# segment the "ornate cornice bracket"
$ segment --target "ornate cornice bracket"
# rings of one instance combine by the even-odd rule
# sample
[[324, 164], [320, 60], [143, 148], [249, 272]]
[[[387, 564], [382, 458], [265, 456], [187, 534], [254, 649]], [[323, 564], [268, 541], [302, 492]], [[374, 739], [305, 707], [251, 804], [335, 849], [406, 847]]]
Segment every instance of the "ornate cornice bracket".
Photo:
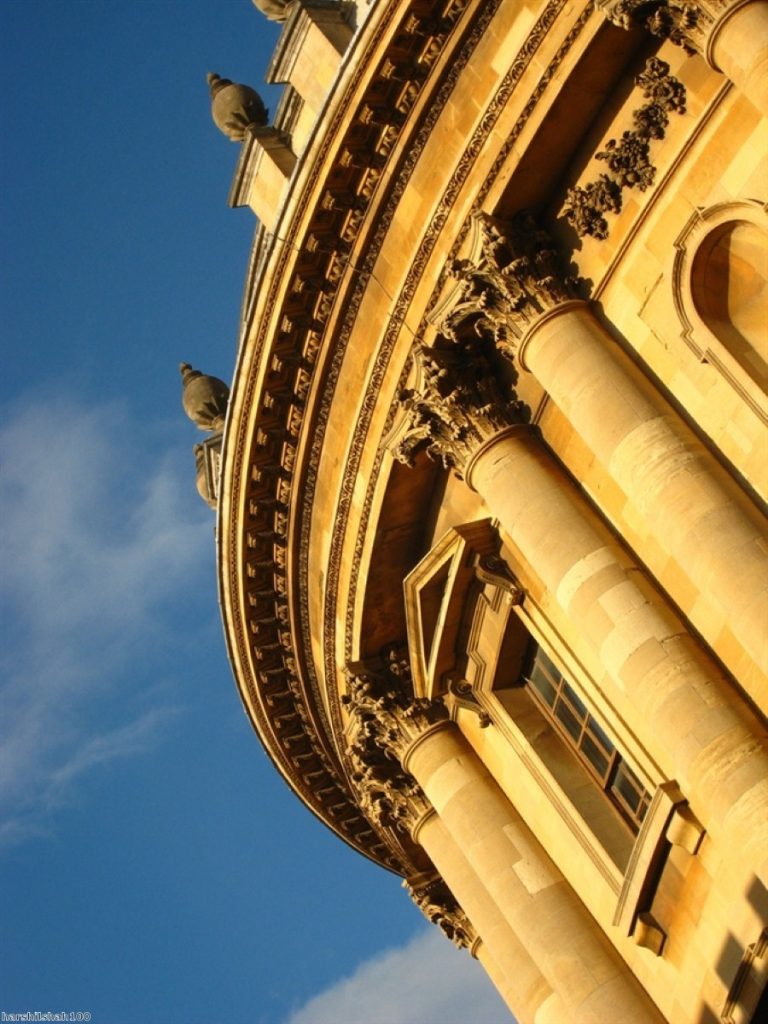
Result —
[[512, 358], [516, 356], [520, 342], [534, 323], [543, 315], [578, 296], [575, 290], [576, 282], [561, 272], [558, 252], [552, 239], [529, 213], [519, 214], [506, 223], [479, 210], [472, 214], [472, 242], [468, 257], [452, 261], [448, 269], [458, 283], [446, 300], [434, 308], [429, 318], [443, 336], [456, 342], [471, 341], [479, 336], [492, 338], [499, 351]]
[[492, 722], [490, 715], [482, 708], [471, 685], [465, 678], [453, 678], [448, 681], [447, 692], [454, 709], [460, 708], [471, 712], [477, 716], [479, 725], [481, 729], [487, 728]]

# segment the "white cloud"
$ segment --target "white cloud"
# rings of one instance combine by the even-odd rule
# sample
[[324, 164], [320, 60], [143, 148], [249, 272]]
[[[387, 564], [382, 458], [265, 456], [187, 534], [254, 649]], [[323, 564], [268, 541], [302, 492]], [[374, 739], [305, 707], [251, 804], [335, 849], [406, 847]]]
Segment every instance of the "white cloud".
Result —
[[510, 1024], [514, 1019], [478, 964], [468, 954], [453, 947], [436, 928], [418, 935], [403, 947], [386, 951], [363, 963], [354, 973], [313, 998], [289, 1017], [285, 1024], [471, 1024]]
[[47, 831], [51, 811], [69, 800], [77, 781], [108, 761], [147, 749], [174, 708], [148, 699], [149, 684], [138, 681], [128, 700], [118, 692], [119, 675], [162, 641], [170, 618], [163, 604], [177, 598], [185, 585], [201, 585], [212, 540], [212, 519], [195, 495], [192, 459], [153, 444], [150, 428], [132, 425], [121, 408], [102, 405], [85, 408], [72, 401], [38, 399], [10, 412], [0, 433], [0, 526], [3, 572], [0, 582], [0, 607], [5, 633], [0, 665], [3, 675], [0, 697], [4, 711], [0, 735], [0, 846]]

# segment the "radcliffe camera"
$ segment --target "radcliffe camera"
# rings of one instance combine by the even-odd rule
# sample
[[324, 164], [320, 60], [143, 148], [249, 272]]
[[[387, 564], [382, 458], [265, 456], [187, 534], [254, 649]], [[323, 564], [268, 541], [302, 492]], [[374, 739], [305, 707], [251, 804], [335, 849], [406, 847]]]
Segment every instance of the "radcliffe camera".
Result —
[[55, 0], [0, 1], [5, 159], [0, 208], [7, 251], [0, 287], [5, 355], [0, 433], [0, 622], [0, 1021], [63, 1019], [101, 1024], [768, 1024], [768, 0]]
[[252, 209], [257, 227], [245, 288], [238, 364], [231, 385], [185, 371], [184, 408], [209, 434], [198, 454], [198, 490], [216, 511], [216, 549], [225, 635], [237, 688], [256, 735], [298, 799], [346, 845], [402, 879], [406, 893], [445, 938], [480, 962], [518, 1022], [689, 1024], [765, 1020], [768, 964], [768, 758], [764, 714], [768, 709], [768, 553], [763, 512], [767, 486], [768, 276], [764, 118], [768, 112], [768, 4], [728, 2], [527, 3], [461, 0], [255, 4], [282, 27], [266, 80], [284, 89], [270, 117], [254, 86], [209, 74], [213, 121], [238, 149], [229, 205]]

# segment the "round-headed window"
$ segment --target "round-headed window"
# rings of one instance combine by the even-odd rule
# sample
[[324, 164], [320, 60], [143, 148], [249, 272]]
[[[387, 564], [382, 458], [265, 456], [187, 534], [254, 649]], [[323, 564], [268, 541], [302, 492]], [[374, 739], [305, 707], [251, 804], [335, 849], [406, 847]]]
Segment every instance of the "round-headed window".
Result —
[[768, 391], [768, 237], [761, 227], [747, 220], [735, 220], [721, 224], [704, 238], [693, 259], [691, 279], [692, 296], [697, 311], [707, 325], [749, 376], [764, 389]]

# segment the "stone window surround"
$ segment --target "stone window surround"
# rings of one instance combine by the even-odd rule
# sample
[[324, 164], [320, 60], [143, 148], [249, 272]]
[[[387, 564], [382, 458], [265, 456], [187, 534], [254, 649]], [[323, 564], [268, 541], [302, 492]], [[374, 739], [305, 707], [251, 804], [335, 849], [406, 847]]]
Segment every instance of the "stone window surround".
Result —
[[[473, 585], [480, 594], [481, 585], [495, 582], [500, 596], [503, 587], [512, 595], [517, 582], [507, 566], [506, 578], [501, 575], [504, 564], [496, 553], [500, 544], [496, 526], [490, 518], [450, 529], [407, 576], [404, 586], [411, 663], [416, 697], [444, 698], [455, 720], [463, 710], [478, 714], [481, 728], [491, 724], [500, 730], [514, 750], [528, 752], [520, 761], [531, 774], [533, 784], [546, 791], [549, 800], [618, 899], [629, 884], [624, 876], [545, 764], [536, 755], [493, 689], [492, 673], [480, 666], [471, 685], [457, 676], [454, 650], [461, 626], [456, 620]], [[521, 594], [509, 600], [527, 633], [543, 647], [627, 753], [630, 765], [658, 804], [666, 783], [658, 784], [658, 772], [635, 747], [631, 735], [601, 696], [554, 627], [526, 594], [524, 601]], [[633, 905], [632, 932], [638, 923], [642, 899], [652, 899], [648, 878], [640, 878], [644, 866], [647, 874], [659, 867], [659, 860], [644, 853], [648, 844], [658, 843], [655, 831], [645, 824], [636, 838], [629, 860], [633, 882], [621, 905]], [[420, 597], [438, 575], [444, 580], [444, 593], [430, 642], [426, 644], [420, 618]], [[481, 568], [490, 556], [495, 562], [495, 576]], [[659, 820], [654, 813], [654, 829]]]
[[[492, 725], [499, 728], [514, 749], [520, 750], [529, 745], [493, 689], [493, 673], [480, 669], [472, 685], [457, 677], [455, 650], [461, 627], [458, 621], [472, 586], [480, 593], [482, 584], [495, 586], [499, 595], [504, 591], [529, 636], [544, 649], [611, 732], [618, 723], [616, 713], [599, 699], [598, 689], [587, 681], [585, 671], [569, 653], [567, 645], [528, 596], [524, 596], [515, 577], [498, 555], [500, 543], [494, 522], [487, 519], [450, 529], [411, 572], [404, 583], [410, 654], [416, 695], [431, 698], [444, 697], [454, 719], [467, 710], [479, 716], [480, 728]], [[698, 852], [704, 833], [675, 780], [651, 780], [652, 766], [641, 767], [643, 758], [630, 756], [633, 767], [653, 797], [633, 845], [625, 872], [620, 871], [551, 773], [529, 748], [524, 766], [530, 773], [534, 784], [546, 791], [553, 805], [618, 899], [612, 924], [642, 947], [660, 957], [667, 935], [652, 914], [653, 899], [672, 845], [680, 846], [694, 856]], [[420, 598], [434, 579], [439, 578], [443, 587], [442, 599], [426, 644], [420, 616]], [[485, 567], [493, 565], [492, 575]]]
[[695, 209], [674, 242], [675, 254], [672, 272], [673, 298], [682, 329], [681, 337], [700, 362], [710, 364], [722, 376], [764, 423], [768, 424], [768, 401], [757, 384], [713, 332], [697, 309], [694, 297], [692, 278], [695, 259], [701, 248], [715, 231], [737, 221], [746, 221], [755, 225], [768, 234], [768, 204], [750, 199], [720, 203]]

